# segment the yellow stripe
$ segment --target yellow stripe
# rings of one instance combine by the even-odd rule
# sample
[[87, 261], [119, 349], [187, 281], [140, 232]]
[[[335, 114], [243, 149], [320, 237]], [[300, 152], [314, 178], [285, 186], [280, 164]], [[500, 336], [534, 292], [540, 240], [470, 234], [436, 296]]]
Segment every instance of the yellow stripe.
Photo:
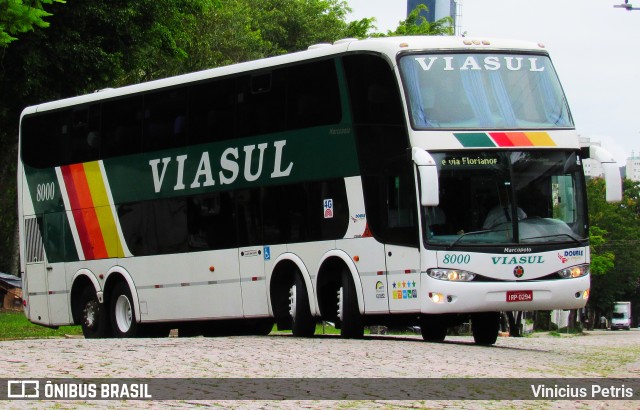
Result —
[[534, 146], [556, 146], [555, 141], [550, 137], [548, 133], [544, 132], [526, 132], [525, 134], [530, 140]]
[[118, 233], [112, 207], [109, 201], [99, 164], [96, 160], [95, 162], [84, 163], [85, 174], [88, 182], [91, 195], [95, 210], [102, 233], [106, 249], [109, 257], [120, 257], [124, 256], [123, 250]]

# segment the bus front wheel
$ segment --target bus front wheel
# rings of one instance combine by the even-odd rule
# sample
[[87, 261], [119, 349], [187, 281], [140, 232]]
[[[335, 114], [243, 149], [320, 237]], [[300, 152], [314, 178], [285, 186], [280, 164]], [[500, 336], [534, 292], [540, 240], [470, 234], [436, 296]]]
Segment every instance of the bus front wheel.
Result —
[[107, 323], [104, 305], [100, 303], [94, 290], [90, 287], [86, 287], [81, 293], [78, 305], [80, 310], [79, 313], [80, 323], [84, 337], [88, 339], [91, 338], [102, 338], [107, 336]]
[[422, 336], [424, 341], [431, 342], [440, 342], [444, 341], [447, 333], [447, 328], [448, 328], [446, 320], [444, 319], [442, 315], [430, 315], [426, 314], [420, 316], [420, 328]]
[[500, 316], [499, 312], [484, 312], [480, 313], [476, 313], [471, 315], [471, 327], [475, 343], [479, 345], [492, 345], [496, 343], [499, 330], [500, 320]]
[[120, 282], [115, 286], [111, 295], [110, 308], [111, 325], [113, 330], [114, 336], [122, 338], [129, 337], [133, 337], [137, 335], [138, 327], [133, 306], [132, 297], [128, 285], [124, 282]]

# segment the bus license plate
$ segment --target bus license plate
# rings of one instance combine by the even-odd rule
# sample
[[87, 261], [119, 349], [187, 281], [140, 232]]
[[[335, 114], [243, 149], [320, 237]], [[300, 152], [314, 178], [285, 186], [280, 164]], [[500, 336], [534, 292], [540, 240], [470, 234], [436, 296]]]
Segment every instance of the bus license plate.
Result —
[[509, 302], [523, 302], [532, 301], [533, 299], [533, 292], [530, 290], [525, 290], [521, 291], [507, 291], [506, 296], [506, 301]]

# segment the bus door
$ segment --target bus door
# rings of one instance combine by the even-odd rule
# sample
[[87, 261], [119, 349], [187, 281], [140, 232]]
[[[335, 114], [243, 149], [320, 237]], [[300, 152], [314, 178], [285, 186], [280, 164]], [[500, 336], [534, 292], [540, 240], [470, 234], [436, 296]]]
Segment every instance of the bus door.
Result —
[[262, 246], [263, 238], [263, 217], [261, 209], [262, 191], [257, 189], [235, 191], [235, 200], [238, 236], [238, 242], [241, 246], [238, 249], [243, 312], [245, 317], [269, 316], [265, 273], [265, 259], [271, 255], [265, 255], [267, 247]]
[[265, 269], [265, 260], [270, 259], [270, 252], [269, 247], [256, 246], [239, 248], [240, 275], [243, 311], [245, 317], [265, 316], [269, 315], [267, 296]]
[[48, 295], [48, 278], [45, 260], [43, 240], [40, 228], [43, 222], [43, 217], [30, 216], [25, 218], [24, 222], [25, 226], [25, 239], [24, 256], [25, 260], [24, 297], [27, 302], [27, 310], [30, 321], [45, 325], [51, 325], [49, 312]]
[[387, 181], [387, 195], [386, 199], [387, 209], [385, 256], [388, 275], [389, 295], [389, 306], [390, 312], [420, 311], [420, 303], [418, 299], [420, 283], [420, 256], [419, 249], [416, 245], [418, 241], [418, 217], [416, 212], [415, 181], [410, 167], [399, 164], [399, 168], [393, 169]]
[[415, 311], [420, 309], [420, 303], [418, 298], [420, 285], [419, 252], [418, 248], [385, 244], [386, 265], [388, 274], [387, 278], [389, 290], [389, 308], [391, 312]]
[[70, 313], [69, 293], [67, 288], [64, 257], [67, 252], [65, 248], [68, 241], [66, 235], [68, 234], [67, 223], [64, 212], [44, 213], [44, 240], [47, 245], [48, 253], [45, 254], [45, 267], [47, 279], [49, 313], [51, 325], [71, 323]]

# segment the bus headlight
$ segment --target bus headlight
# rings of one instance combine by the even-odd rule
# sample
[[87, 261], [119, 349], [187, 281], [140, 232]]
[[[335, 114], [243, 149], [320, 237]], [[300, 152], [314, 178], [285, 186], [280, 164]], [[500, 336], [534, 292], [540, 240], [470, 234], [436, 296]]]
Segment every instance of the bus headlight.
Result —
[[583, 265], [578, 265], [560, 270], [556, 273], [562, 278], [575, 278], [584, 276], [589, 274], [590, 270], [588, 263]]
[[464, 270], [444, 269], [437, 268], [435, 269], [428, 269], [427, 273], [430, 277], [441, 280], [450, 281], [470, 281], [474, 279], [476, 275], [473, 273]]

